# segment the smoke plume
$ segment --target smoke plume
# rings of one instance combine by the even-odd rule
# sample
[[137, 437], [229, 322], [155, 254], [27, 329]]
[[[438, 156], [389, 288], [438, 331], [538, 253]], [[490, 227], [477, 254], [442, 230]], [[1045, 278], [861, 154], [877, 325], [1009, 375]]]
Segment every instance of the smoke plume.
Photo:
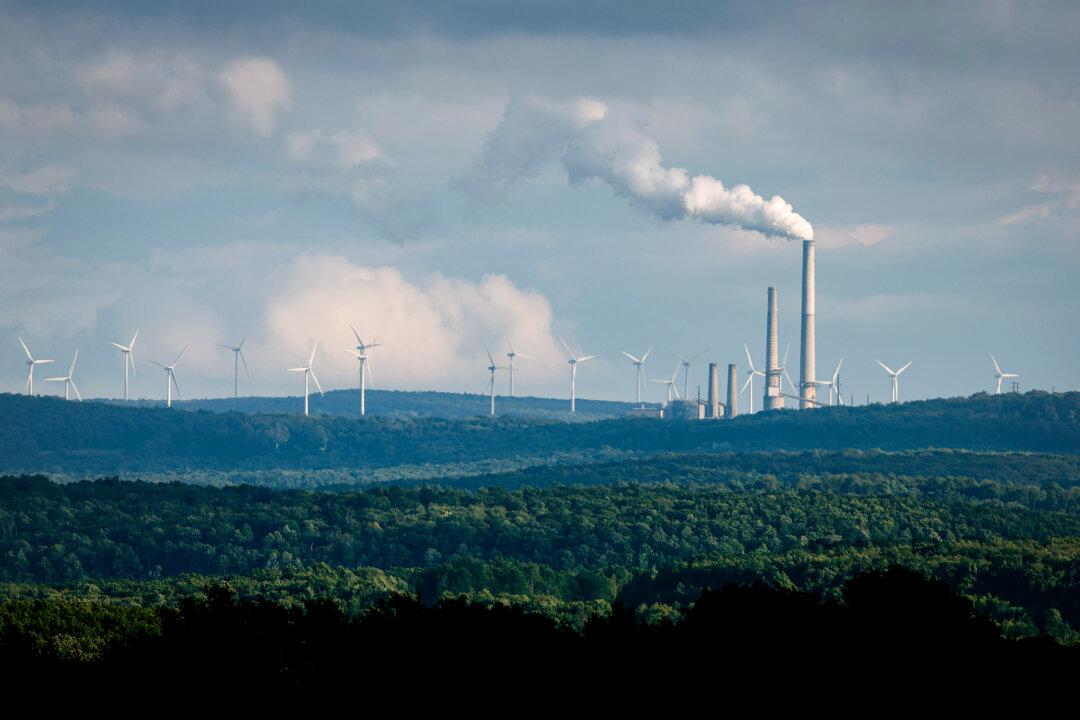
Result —
[[481, 200], [499, 196], [516, 182], [537, 176], [547, 164], [559, 160], [574, 185], [597, 178], [634, 207], [663, 220], [696, 219], [713, 224], [732, 225], [771, 236], [793, 239], [813, 239], [813, 227], [779, 195], [767, 200], [744, 184], [727, 187], [719, 179], [706, 175], [690, 176], [686, 169], [664, 166], [657, 141], [647, 136], [634, 121], [597, 100], [585, 99], [568, 106], [516, 100], [509, 103], [500, 124], [487, 136], [480, 158], [459, 184], [470, 196]]

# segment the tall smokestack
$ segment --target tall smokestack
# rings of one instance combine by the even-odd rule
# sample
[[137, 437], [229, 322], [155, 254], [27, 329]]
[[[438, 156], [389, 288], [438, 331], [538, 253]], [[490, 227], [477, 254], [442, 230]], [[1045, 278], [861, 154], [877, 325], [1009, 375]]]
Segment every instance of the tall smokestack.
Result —
[[815, 318], [815, 246], [813, 240], [803, 240], [802, 307], [800, 370], [800, 409], [808, 409], [816, 406], [812, 401], [816, 399], [816, 361]]
[[784, 400], [781, 394], [778, 347], [778, 290], [774, 287], [768, 287], [768, 294], [765, 383], [763, 399], [763, 406], [765, 410], [780, 409], [784, 407]]
[[725, 417], [729, 419], [736, 417], [738, 414], [738, 389], [737, 384], [738, 380], [737, 375], [736, 365], [732, 363], [728, 365], [727, 394], [727, 403], [725, 407]]
[[717, 363], [709, 363], [709, 370], [708, 393], [706, 412], [707, 417], [716, 419], [719, 415], [718, 380], [718, 367]]

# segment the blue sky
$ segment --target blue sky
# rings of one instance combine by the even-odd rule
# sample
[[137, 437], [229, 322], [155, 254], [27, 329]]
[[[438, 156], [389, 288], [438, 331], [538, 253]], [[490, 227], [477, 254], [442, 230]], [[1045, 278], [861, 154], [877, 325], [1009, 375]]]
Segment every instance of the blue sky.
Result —
[[[797, 367], [800, 249], [783, 234], [805, 219], [818, 242], [818, 369], [826, 376], [842, 355], [844, 392], [885, 400], [889, 382], [872, 360], [912, 365], [901, 383], [905, 398], [959, 395], [993, 387], [988, 349], [1027, 387], [1076, 388], [1080, 194], [1079, 8], [1072, 4], [975, 3], [939, 5], [640, 3], [354, 3], [288, 3], [0, 4], [0, 346], [9, 348], [0, 390], [18, 391], [26, 380], [16, 336], [61, 366], [80, 348], [76, 380], [86, 396], [116, 396], [121, 390], [120, 358], [109, 345], [139, 330], [137, 396], [163, 396], [163, 373], [145, 361], [167, 359], [189, 346], [176, 374], [186, 397], [226, 394], [231, 388], [231, 359], [213, 346], [249, 334], [250, 393], [298, 393], [297, 378], [282, 371], [303, 361], [317, 339], [319, 379], [334, 388], [354, 382], [347, 323], [386, 343], [372, 360], [377, 387], [480, 391], [487, 380], [482, 342], [503, 349], [508, 332], [520, 351], [538, 356], [517, 377], [522, 392], [565, 395], [568, 373], [557, 338], [599, 358], [578, 375], [581, 396], [630, 397], [634, 369], [619, 353], [656, 347], [647, 369], [656, 378], [672, 372], [675, 351], [744, 367], [743, 341], [762, 358], [766, 286], [780, 287], [782, 347], [792, 341], [791, 368]], [[749, 187], [766, 201], [778, 194], [792, 208], [771, 214], [736, 211], [720, 202], [686, 213], [685, 190], [698, 176]]]

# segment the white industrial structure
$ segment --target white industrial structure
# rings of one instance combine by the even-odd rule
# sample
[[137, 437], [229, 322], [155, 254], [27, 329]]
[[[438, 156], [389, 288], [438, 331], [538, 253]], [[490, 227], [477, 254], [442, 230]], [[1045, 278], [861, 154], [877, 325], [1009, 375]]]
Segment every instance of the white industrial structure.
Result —
[[684, 390], [683, 397], [689, 398], [689, 380], [692, 362], [701, 357], [708, 349], [708, 348], [690, 358], [686, 359], [676, 353], [672, 353], [680, 362], [684, 371]]
[[304, 372], [304, 412], [305, 416], [309, 416], [309, 378], [314, 381], [321, 396], [323, 391], [315, 374], [313, 368], [313, 363], [317, 347], [317, 340], [309, 356], [309, 360], [306, 366], [286, 369], [290, 372]]
[[570, 396], [570, 412], [576, 412], [576, 373], [578, 364], [597, 357], [593, 355], [581, 356], [576, 356], [561, 337], [559, 339], [569, 356], [568, 362], [571, 369]]
[[829, 400], [828, 405], [831, 406], [834, 404], [834, 396], [838, 399], [839, 405], [843, 405], [843, 398], [840, 392], [839, 375], [843, 360], [843, 358], [841, 358], [830, 380], [828, 381], [817, 381], [816, 384], [819, 387], [828, 387], [829, 391]]
[[167, 403], [167, 407], [171, 408], [172, 394], [173, 387], [175, 387], [177, 398], [181, 400], [181, 396], [175, 376], [175, 368], [179, 360], [186, 350], [186, 345], [176, 357], [172, 364], [167, 365], [154, 361], [149, 362], [164, 369], [166, 373], [166, 387], [167, 391], [166, 395]]
[[508, 335], [507, 338], [509, 351], [506, 355], [508, 359], [508, 364], [507, 368], [509, 372], [509, 396], [514, 397], [514, 360], [519, 357], [525, 359], [536, 359], [532, 356], [516, 352]]
[[239, 365], [242, 361], [246, 375], [250, 379], [250, 373], [246, 364], [246, 360], [243, 355], [242, 348], [247, 336], [245, 335], [238, 345], [234, 346], [218, 344], [218, 348], [223, 348], [234, 352], [234, 398], [238, 398], [238, 373]]
[[815, 246], [813, 240], [804, 240], [803, 245], [802, 286], [802, 313], [800, 370], [799, 409], [810, 409], [822, 403], [816, 402], [816, 339], [815, 316]]
[[75, 368], [78, 355], [78, 349], [76, 349], [67, 375], [62, 377], [46, 378], [46, 382], [65, 382], [64, 393], [65, 400], [70, 400], [70, 391], [74, 390], [76, 396], [81, 403], [82, 400], [81, 395], [73, 380], [73, 373]]
[[675, 369], [670, 379], [650, 379], [649, 382], [666, 385], [667, 391], [667, 402], [670, 404], [673, 400], [672, 396], [674, 393], [674, 399], [681, 399], [677, 387], [677, 377], [680, 365], [676, 365]]
[[755, 376], [765, 377], [764, 372], [757, 370], [754, 366], [750, 352], [746, 343], [744, 343], [744, 348], [748, 362], [749, 368], [747, 372], [747, 380], [739, 392], [746, 392], [749, 388], [749, 413], [752, 414], [755, 412], [754, 407], [754, 393], [753, 380]]
[[622, 354], [632, 361], [635, 366], [635, 403], [641, 403], [641, 390], [643, 381], [645, 378], [643, 366], [653, 348], [651, 347], [639, 358], [622, 350]]
[[899, 402], [899, 376], [913, 363], [910, 361], [902, 367], [895, 371], [887, 366], [879, 360], [875, 360], [885, 371], [890, 376], [891, 382], [891, 402]]
[[50, 359], [36, 359], [33, 357], [24, 341], [19, 337], [19, 341], [26, 355], [27, 359], [26, 363], [29, 368], [28, 378], [25, 386], [28, 395], [33, 395], [33, 387], [34, 369], [37, 365], [41, 365], [53, 363], [54, 361]]
[[139, 333], [137, 328], [132, 339], [127, 346], [112, 342], [111, 345], [121, 351], [124, 368], [124, 400], [129, 400], [129, 381], [128, 374], [130, 369], [132, 375], [137, 375], [134, 362], [133, 349]]
[[1004, 372], [1001, 368], [993, 354], [994, 353], [988, 351], [994, 365], [996, 385], [995, 394], [1000, 396], [1002, 389], [1003, 380], [1008, 379], [1014, 379], [1019, 377], [1019, 374]]
[[486, 389], [490, 396], [490, 408], [489, 415], [495, 416], [495, 378], [497, 370], [502, 369], [509, 369], [508, 366], [497, 366], [493, 357], [488, 347], [484, 343], [484, 348], [489, 360], [489, 364], [488, 368], [489, 374], [489, 381]]
[[364, 343], [356, 329], [350, 324], [349, 326], [356, 338], [357, 344], [356, 349], [346, 348], [345, 351], [355, 356], [359, 362], [360, 411], [361, 416], [366, 415], [366, 383], [369, 379], [373, 385], [373, 378], [369, 363], [368, 352], [373, 349], [383, 345], [377, 342], [373, 342], [369, 344]]

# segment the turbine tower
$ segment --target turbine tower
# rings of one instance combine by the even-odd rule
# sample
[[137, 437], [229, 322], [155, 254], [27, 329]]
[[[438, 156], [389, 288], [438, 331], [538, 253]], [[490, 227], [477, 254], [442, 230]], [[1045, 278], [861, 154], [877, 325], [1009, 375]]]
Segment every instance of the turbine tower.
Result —
[[238, 373], [239, 365], [242, 361], [246, 375], [250, 379], [250, 375], [246, 361], [242, 353], [242, 347], [247, 338], [246, 334], [237, 346], [218, 344], [218, 347], [230, 350], [234, 353], [234, 398], [238, 398]]
[[129, 398], [129, 392], [128, 371], [130, 366], [132, 375], [136, 375], [133, 353], [133, 347], [138, 336], [139, 330], [137, 329], [130, 343], [126, 346], [114, 342], [110, 343], [116, 348], [121, 351], [124, 365], [124, 399], [126, 402]]
[[304, 372], [304, 412], [305, 416], [309, 416], [309, 378], [314, 381], [321, 396], [323, 391], [313, 370], [313, 362], [317, 346], [317, 341], [313, 346], [307, 366], [286, 369], [290, 372]]
[[559, 337], [560, 342], [566, 350], [569, 357], [568, 362], [571, 369], [570, 396], [570, 410], [572, 413], [576, 412], [576, 378], [577, 364], [578, 364], [597, 357], [593, 355], [581, 356], [575, 356], [563, 339]]
[[898, 377], [913, 363], [910, 361], [898, 370], [894, 371], [879, 360], [875, 360], [885, 371], [891, 377], [891, 401], [895, 403], [899, 401], [899, 386]]
[[750, 352], [746, 343], [744, 343], [744, 348], [748, 360], [749, 368], [747, 372], [747, 380], [739, 392], [745, 392], [749, 387], [749, 413], [754, 414], [754, 399], [753, 380], [754, 376], [766, 377], [764, 372], [756, 369], [753, 364]]
[[532, 356], [516, 352], [513, 347], [512, 342], [509, 336], [507, 336], [508, 343], [510, 352], [506, 354], [509, 360], [507, 368], [509, 372], [509, 397], [514, 397], [514, 372], [513, 367], [515, 358], [536, 359]]
[[81, 395], [73, 380], [73, 375], [78, 355], [78, 349], [76, 349], [68, 374], [63, 377], [46, 378], [46, 382], [58, 382], [62, 381], [65, 383], [64, 392], [65, 401], [70, 399], [70, 391], [74, 390], [76, 396], [81, 403], [82, 400]]
[[50, 359], [34, 359], [23, 340], [19, 337], [19, 341], [26, 355], [27, 359], [26, 363], [29, 368], [28, 380], [25, 387], [28, 395], [33, 395], [33, 388], [34, 370], [35, 366], [53, 363], [54, 361]]
[[622, 350], [622, 354], [632, 361], [636, 368], [636, 380], [635, 403], [641, 403], [641, 392], [642, 382], [644, 378], [644, 373], [643, 366], [646, 360], [653, 348], [651, 346], [644, 355], [638, 358]]
[[689, 359], [686, 359], [676, 353], [672, 353], [680, 362], [684, 370], [684, 396], [689, 398], [689, 380], [691, 364], [692, 362], [702, 356], [709, 349], [707, 348]]
[[354, 327], [350, 323], [349, 327], [353, 332], [358, 344], [355, 349], [346, 348], [346, 352], [355, 356], [359, 361], [360, 401], [360, 412], [363, 417], [366, 413], [366, 381], [370, 380], [373, 387], [373, 378], [367, 356], [368, 351], [382, 345], [381, 343], [373, 342], [369, 344], [365, 344]]
[[839, 375], [843, 360], [842, 357], [829, 381], [815, 381], [818, 387], [828, 387], [829, 391], [829, 398], [828, 405], [831, 406], [834, 404], [834, 395], [838, 399], [839, 405], [843, 405], [842, 395], [839, 389], [840, 384], [839, 379]]
[[495, 416], [495, 374], [498, 369], [509, 369], [508, 366], [497, 366], [491, 353], [488, 347], [484, 343], [484, 348], [490, 362], [488, 369], [490, 374], [489, 381], [485, 390], [490, 393], [490, 415]]
[[181, 395], [176, 380], [174, 370], [176, 365], [183, 354], [186, 350], [186, 345], [176, 357], [171, 365], [167, 365], [154, 361], [149, 362], [162, 368], [166, 371], [167, 407], [171, 408], [172, 394], [173, 387], [175, 387], [177, 398], [181, 400]]
[[673, 393], [676, 399], [681, 399], [677, 387], [677, 377], [680, 365], [676, 365], [674, 372], [670, 379], [650, 379], [649, 382], [665, 385], [667, 390], [667, 401], [670, 405], [672, 401], [672, 395]]
[[1000, 395], [1002, 387], [1003, 380], [1008, 379], [1018, 378], [1019, 374], [1003, 372], [991, 351], [990, 356], [994, 365], [995, 371], [996, 386], [995, 395]]

